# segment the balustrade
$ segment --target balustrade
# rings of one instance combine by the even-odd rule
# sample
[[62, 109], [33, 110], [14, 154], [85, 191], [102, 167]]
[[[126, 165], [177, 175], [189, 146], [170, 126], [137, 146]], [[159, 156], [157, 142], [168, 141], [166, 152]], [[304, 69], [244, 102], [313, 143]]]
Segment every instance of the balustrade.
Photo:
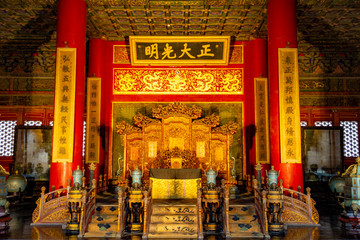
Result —
[[[311, 197], [310, 188], [306, 189], [306, 194], [301, 193], [301, 188], [299, 185], [296, 190], [283, 188], [281, 178], [279, 181], [279, 186], [269, 186], [269, 178], [265, 179], [261, 178], [262, 184], [262, 189], [258, 187], [257, 180], [247, 174], [246, 179], [247, 192], [251, 192], [250, 185], [253, 188], [255, 197], [255, 204], [263, 232], [266, 235], [269, 230], [269, 224], [274, 220], [269, 218], [269, 215], [273, 211], [277, 211], [277, 217], [279, 214], [279, 203], [282, 202], [283, 207], [281, 218], [284, 224], [289, 225], [318, 225], [319, 219], [319, 214], [315, 207], [316, 202]], [[272, 191], [282, 191], [282, 194], [280, 194], [276, 197], [268, 193]], [[274, 205], [275, 202], [269, 204], [269, 197], [274, 199], [275, 198], [279, 198], [277, 205]], [[271, 207], [267, 211], [267, 217], [264, 212], [265, 207], [264, 202], [266, 202], [267, 206], [266, 208]], [[279, 218], [275, 221], [279, 222]]]
[[43, 186], [41, 189], [41, 194], [40, 198], [36, 202], [37, 206], [32, 215], [32, 221], [33, 221], [32, 225], [40, 225], [40, 224], [44, 225], [48, 224], [49, 225], [65, 225], [68, 220], [70, 216], [66, 211], [67, 207], [67, 203], [68, 193], [70, 189], [69, 184], [66, 188], [62, 188], [57, 190], [54, 190], [48, 193], [45, 193], [46, 187]]
[[151, 194], [152, 190], [152, 181], [150, 181], [150, 186], [148, 190], [146, 191], [144, 191], [144, 219], [143, 234], [142, 238], [145, 239], [149, 238], [148, 237], [150, 221], [152, 210], [152, 198]]

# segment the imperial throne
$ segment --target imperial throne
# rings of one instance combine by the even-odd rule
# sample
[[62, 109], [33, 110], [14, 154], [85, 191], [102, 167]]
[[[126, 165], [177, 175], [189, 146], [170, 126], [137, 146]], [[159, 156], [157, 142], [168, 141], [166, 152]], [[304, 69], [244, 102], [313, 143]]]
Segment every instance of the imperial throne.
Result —
[[[121, 135], [121, 141], [124, 151], [122, 166], [123, 171], [122, 175], [125, 179], [129, 177], [129, 172], [139, 166], [143, 173], [143, 182], [147, 185], [151, 184], [153, 204], [150, 214], [149, 233], [153, 237], [160, 237], [164, 238], [164, 234], [174, 234], [179, 229], [188, 229], [178, 233], [181, 238], [185, 236], [195, 237], [198, 231], [198, 213], [199, 205], [198, 182], [206, 183], [206, 176], [202, 173], [211, 167], [218, 171], [219, 179], [229, 180], [231, 166], [229, 154], [229, 149], [232, 143], [232, 138], [237, 130], [237, 124], [230, 122], [224, 126], [220, 126], [220, 117], [215, 114], [202, 118], [202, 109], [195, 105], [190, 107], [176, 102], [165, 106], [160, 105], [152, 109], [152, 118], [139, 113], [133, 117], [133, 126], [123, 121], [116, 123], [117, 132]], [[179, 226], [177, 222], [167, 222], [171, 219], [177, 219], [185, 216], [190, 221]]]
[[[159, 105], [152, 109], [152, 118], [138, 112], [133, 118], [133, 126], [124, 121], [117, 122], [116, 127], [117, 133], [121, 134], [121, 141], [124, 151], [124, 156], [121, 165], [123, 179], [129, 178], [129, 172], [139, 166], [143, 173], [143, 179], [146, 185], [153, 179], [153, 187], [154, 191], [159, 190], [158, 187], [166, 185], [158, 185], [157, 181], [163, 179], [200, 179], [205, 183], [205, 176], [201, 173], [209, 169], [210, 166], [219, 171], [219, 179], [230, 180], [230, 170], [234, 167], [230, 161], [229, 150], [238, 127], [236, 123], [230, 122], [220, 127], [220, 117], [214, 113], [206, 117], [202, 117], [202, 109], [196, 105], [190, 106], [176, 102], [165, 106]], [[168, 198], [176, 198], [181, 195], [170, 195], [171, 190], [165, 190], [169, 192]], [[174, 183], [179, 189], [181, 185]], [[154, 170], [156, 169], [170, 169], [168, 170]]]

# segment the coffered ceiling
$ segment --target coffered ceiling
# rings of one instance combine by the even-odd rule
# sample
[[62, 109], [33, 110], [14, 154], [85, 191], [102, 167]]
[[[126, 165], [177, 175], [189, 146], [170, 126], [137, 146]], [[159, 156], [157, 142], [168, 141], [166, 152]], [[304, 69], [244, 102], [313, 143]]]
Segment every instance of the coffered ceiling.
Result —
[[[267, 38], [267, 0], [176, 0], [87, 0], [87, 38], [104, 38], [110, 40], [123, 40], [132, 35], [159, 36], [169, 35], [176, 36], [189, 36], [222, 35], [231, 36], [235, 40], [248, 40], [254, 37]], [[359, 51], [360, 43], [359, 39], [360, 33], [360, 0], [298, 0], [297, 12], [299, 48], [305, 48], [310, 45], [326, 51], [336, 50], [349, 51]], [[19, 50], [45, 48], [51, 48], [55, 47], [56, 31], [56, 0], [1, 0], [0, 5], [0, 46], [2, 51], [13, 48]]]

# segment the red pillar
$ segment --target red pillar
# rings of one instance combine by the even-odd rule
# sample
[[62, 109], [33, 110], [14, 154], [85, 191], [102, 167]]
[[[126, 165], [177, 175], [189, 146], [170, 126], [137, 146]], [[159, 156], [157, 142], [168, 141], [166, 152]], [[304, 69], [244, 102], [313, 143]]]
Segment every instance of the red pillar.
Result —
[[280, 150], [280, 130], [279, 107], [279, 91], [278, 68], [278, 48], [282, 48], [286, 47], [288, 42], [290, 48], [296, 48], [297, 46], [296, 6], [296, 0], [270, 0], [268, 3], [268, 43], [269, 89], [269, 102], [270, 124], [270, 149], [271, 165], [273, 165], [276, 170], [280, 170], [280, 174], [279, 178], [284, 180], [284, 187], [288, 188], [290, 187], [296, 189], [297, 185], [303, 187], [303, 179], [302, 164], [281, 163]]
[[[251, 39], [252, 45], [252, 49], [253, 49], [252, 53], [253, 57], [253, 77], [256, 78], [260, 77], [267, 78], [267, 74], [268, 68], [267, 69], [268, 64], [267, 59], [267, 41], [264, 39], [253, 39], [252, 41]], [[265, 171], [270, 169], [269, 164], [262, 164], [262, 176], [266, 176], [266, 175]], [[256, 175], [256, 171], [254, 169], [254, 175]], [[254, 87], [254, 82], [253, 84], [253, 89]], [[253, 91], [254, 93], [254, 88]]]
[[[106, 88], [104, 85], [105, 81], [106, 81], [104, 72], [106, 56], [105, 54], [106, 44], [106, 40], [100, 39], [91, 39], [89, 42], [89, 60], [88, 77], [97, 77], [101, 78], [101, 98], [106, 99], [110, 96], [105, 92]], [[106, 141], [105, 138], [105, 129], [106, 129], [104, 121], [104, 116], [107, 102], [101, 100], [100, 127], [100, 144], [99, 163], [96, 165], [96, 169], [94, 173], [94, 179], [98, 180], [100, 174], [104, 175], [104, 162], [105, 144], [102, 144]], [[87, 179], [89, 176], [89, 164], [86, 164], [85, 169], [87, 174], [86, 175]]]
[[245, 62], [246, 76], [244, 84], [244, 95], [246, 100], [244, 104], [245, 114], [245, 118], [244, 122], [245, 128], [246, 148], [246, 152], [247, 166], [246, 172], [251, 174], [256, 175], [256, 172], [254, 168], [256, 164], [256, 154], [255, 137], [256, 133], [255, 118], [255, 111], [254, 107], [255, 103], [254, 88], [254, 78], [263, 77], [267, 77], [267, 44], [266, 40], [262, 39], [252, 39], [246, 47], [245, 50], [245, 59], [249, 60]]
[[83, 129], [84, 113], [85, 89], [85, 68], [86, 46], [86, 2], [83, 0], [59, 0], [58, 3], [57, 28], [57, 47], [65, 47], [65, 42], [67, 43], [68, 47], [77, 49], [76, 56], [76, 87], [74, 125], [75, 130], [74, 133], [74, 140], [73, 163], [51, 163], [50, 185], [58, 188], [62, 186], [65, 187], [67, 184], [67, 179], [72, 178], [72, 173], [76, 168], [78, 164], [81, 168], [82, 166]]

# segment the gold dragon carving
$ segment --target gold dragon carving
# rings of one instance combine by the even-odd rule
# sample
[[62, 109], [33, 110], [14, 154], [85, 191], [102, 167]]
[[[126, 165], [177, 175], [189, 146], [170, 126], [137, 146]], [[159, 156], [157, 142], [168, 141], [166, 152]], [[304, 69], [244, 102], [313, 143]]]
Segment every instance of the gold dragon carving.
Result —
[[121, 135], [137, 132], [141, 132], [141, 129], [139, 128], [137, 128], [129, 124], [124, 121], [122, 121], [117, 123], [116, 124], [116, 132]]
[[220, 123], [220, 116], [219, 116], [214, 113], [212, 114], [208, 117], [207, 117], [200, 119], [194, 120], [193, 124], [202, 124], [206, 125], [210, 127], [215, 127], [219, 125]]
[[158, 118], [166, 118], [170, 116], [177, 115], [184, 115], [189, 117], [193, 119], [197, 119], [197, 118], [201, 117], [202, 111], [203, 110], [199, 107], [194, 105], [190, 107], [188, 107], [184, 105], [179, 102], [174, 102], [176, 103], [170, 104], [167, 106], [158, 105], [158, 106], [152, 109], [152, 113], [153, 117]]
[[226, 124], [222, 126], [214, 128], [212, 131], [214, 133], [221, 133], [227, 135], [229, 135], [227, 134], [233, 135], [237, 132], [238, 128], [237, 124], [231, 121]]

